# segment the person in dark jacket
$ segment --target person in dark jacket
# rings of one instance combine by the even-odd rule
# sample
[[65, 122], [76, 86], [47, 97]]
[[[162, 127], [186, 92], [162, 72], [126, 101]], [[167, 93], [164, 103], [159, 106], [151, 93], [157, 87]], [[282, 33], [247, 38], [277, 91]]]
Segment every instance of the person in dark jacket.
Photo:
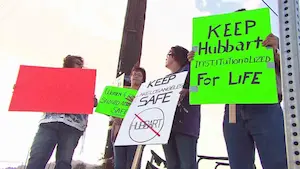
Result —
[[[162, 146], [165, 154], [167, 166], [168, 169], [198, 169], [196, 160], [197, 152], [197, 143], [199, 135], [200, 129], [200, 105], [190, 105], [189, 102], [189, 73], [188, 73], [184, 87], [181, 93], [180, 99], [176, 110], [174, 119], [172, 129], [168, 143]], [[171, 72], [173, 74], [185, 71], [189, 71], [189, 62], [187, 58], [188, 50], [180, 46], [172, 46], [167, 56], [165, 65]]]
[[[56, 162], [55, 169], [72, 169], [71, 164], [74, 151], [77, 146], [79, 140], [85, 131], [87, 126], [88, 120], [88, 115], [82, 114], [65, 114], [45, 113], [43, 118], [40, 122], [39, 128], [36, 134], [31, 148], [30, 157], [28, 162], [27, 169], [44, 169], [53, 152], [55, 146], [57, 146], [56, 157]], [[84, 62], [82, 57], [78, 56], [69, 55], [64, 58], [63, 68], [83, 68]], [[94, 99], [94, 107], [97, 107], [98, 102], [95, 96]]]

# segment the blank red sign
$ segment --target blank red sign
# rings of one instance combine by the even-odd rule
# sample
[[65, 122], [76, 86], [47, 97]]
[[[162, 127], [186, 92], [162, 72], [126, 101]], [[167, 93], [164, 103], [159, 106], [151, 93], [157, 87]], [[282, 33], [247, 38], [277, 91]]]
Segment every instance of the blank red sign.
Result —
[[92, 114], [94, 106], [94, 98], [96, 75], [96, 70], [75, 68], [53, 68], [21, 65], [15, 86], [9, 109], [9, 111], [21, 111], [44, 112], [56, 113], [73, 114]]

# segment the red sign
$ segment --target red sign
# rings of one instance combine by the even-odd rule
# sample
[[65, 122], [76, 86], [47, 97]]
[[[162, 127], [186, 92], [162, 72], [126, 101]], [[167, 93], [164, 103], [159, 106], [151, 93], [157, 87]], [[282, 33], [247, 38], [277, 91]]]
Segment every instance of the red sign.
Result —
[[53, 68], [21, 65], [15, 86], [9, 109], [9, 111], [21, 111], [44, 112], [54, 113], [75, 114], [92, 114], [94, 106], [94, 98], [96, 75], [96, 70], [75, 68]]

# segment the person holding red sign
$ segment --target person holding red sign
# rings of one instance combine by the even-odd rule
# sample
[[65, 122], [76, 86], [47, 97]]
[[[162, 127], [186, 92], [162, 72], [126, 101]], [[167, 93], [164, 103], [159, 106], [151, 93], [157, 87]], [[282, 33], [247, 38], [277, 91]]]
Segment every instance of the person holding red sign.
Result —
[[[113, 147], [114, 155], [114, 169], [131, 169], [132, 163], [133, 162], [137, 146], [115, 146]], [[130, 78], [131, 84], [130, 88], [137, 90], [139, 89], [142, 84], [146, 81], [146, 70], [140, 67], [134, 67], [131, 72], [131, 74]], [[114, 118], [114, 121], [112, 126], [111, 139], [112, 143], [114, 143], [118, 134], [120, 128], [122, 123], [122, 119], [118, 118]], [[133, 101], [134, 97], [131, 97], [127, 99], [130, 104]], [[141, 162], [142, 157], [141, 157], [139, 162], [138, 169], [140, 168]]]
[[[188, 73], [178, 104], [176, 110], [173, 123], [172, 129], [168, 143], [162, 146], [165, 154], [167, 166], [168, 169], [196, 169], [198, 168], [196, 160], [197, 154], [197, 142], [199, 137], [200, 129], [200, 105], [189, 105], [189, 82], [190, 78]], [[188, 50], [180, 46], [172, 47], [167, 55], [166, 60], [165, 66], [171, 71], [171, 74], [187, 71], [189, 72], [189, 62], [187, 58]]]
[[[284, 123], [283, 112], [280, 103], [282, 100], [281, 84], [280, 69], [280, 61], [278, 49], [279, 49], [279, 39], [275, 35], [271, 34], [262, 43], [263, 46], [272, 48], [274, 52], [275, 66], [277, 78], [277, 83], [279, 103], [271, 104], [258, 104], [236, 105], [236, 123], [229, 123], [229, 105], [225, 105], [225, 111], [223, 123], [223, 131], [227, 149], [231, 169], [253, 169], [255, 160], [255, 148], [257, 148], [263, 169], [287, 169], [287, 163], [284, 128]], [[188, 55], [188, 59], [191, 61], [194, 56], [194, 52], [192, 50]], [[238, 11], [245, 11], [242, 9]]]
[[[71, 164], [74, 151], [77, 146], [78, 142], [80, 138], [83, 134], [87, 126], [88, 120], [88, 115], [82, 114], [57, 114], [48, 112], [50, 113], [45, 113], [44, 117], [41, 121], [33, 142], [30, 153], [30, 157], [28, 162], [27, 169], [44, 169], [53, 152], [56, 145], [57, 147], [56, 158], [56, 162], [55, 169], [72, 169]], [[84, 62], [82, 57], [69, 55], [64, 58], [63, 67], [66, 68], [83, 68]], [[94, 107], [96, 107], [98, 102], [95, 96], [94, 101]]]

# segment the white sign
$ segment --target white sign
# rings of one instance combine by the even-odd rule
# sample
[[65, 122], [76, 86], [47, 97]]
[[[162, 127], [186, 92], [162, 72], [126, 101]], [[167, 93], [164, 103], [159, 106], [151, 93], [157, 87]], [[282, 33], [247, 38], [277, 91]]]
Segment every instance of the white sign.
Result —
[[180, 96], [180, 92], [182, 89], [187, 75], [187, 71], [171, 75], [155, 80], [148, 82], [143, 83], [140, 88], [125, 117], [123, 121], [114, 146], [140, 145], [159, 144], [165, 144], [168, 142], [178, 101]]
[[122, 87], [124, 86], [124, 82], [125, 74], [124, 73], [117, 78], [116, 79], [113, 83], [113, 86]]

